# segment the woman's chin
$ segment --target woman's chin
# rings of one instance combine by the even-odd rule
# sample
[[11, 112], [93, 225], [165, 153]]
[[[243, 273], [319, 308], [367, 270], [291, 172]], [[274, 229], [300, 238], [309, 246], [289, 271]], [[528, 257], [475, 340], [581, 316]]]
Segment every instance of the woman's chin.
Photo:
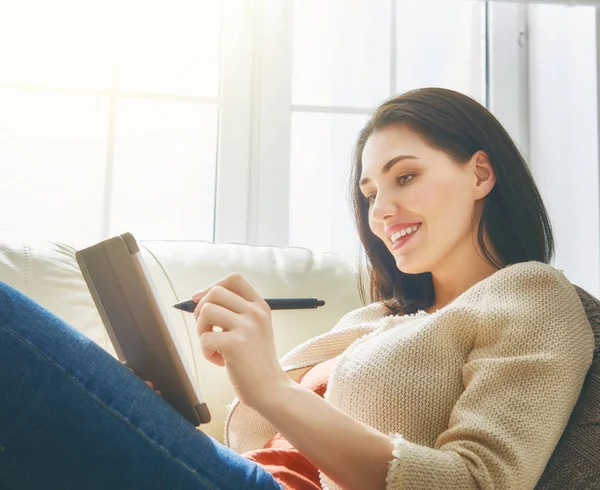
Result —
[[398, 269], [403, 273], [408, 274], [420, 274], [424, 272], [429, 271], [425, 264], [421, 263], [421, 261], [417, 260], [413, 257], [409, 257], [398, 255], [395, 256], [396, 261], [396, 265]]

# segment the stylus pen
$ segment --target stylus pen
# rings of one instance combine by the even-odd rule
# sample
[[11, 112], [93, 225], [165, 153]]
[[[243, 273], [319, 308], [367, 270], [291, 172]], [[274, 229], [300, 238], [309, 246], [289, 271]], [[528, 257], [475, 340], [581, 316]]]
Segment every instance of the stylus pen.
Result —
[[[314, 298], [277, 298], [275, 299], [265, 299], [265, 302], [270, 306], [271, 310], [300, 309], [307, 309], [316, 308], [325, 304], [325, 301]], [[191, 299], [173, 305], [173, 307], [192, 313], [197, 305], [198, 304]]]

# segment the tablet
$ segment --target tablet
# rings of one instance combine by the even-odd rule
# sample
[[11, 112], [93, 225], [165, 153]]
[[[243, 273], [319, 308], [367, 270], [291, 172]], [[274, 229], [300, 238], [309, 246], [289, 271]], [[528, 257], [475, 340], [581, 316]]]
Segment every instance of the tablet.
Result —
[[152, 381], [156, 390], [161, 391], [163, 398], [196, 427], [210, 421], [210, 412], [202, 397], [179, 345], [173, 328], [164, 309], [135, 239], [131, 233], [125, 233], [76, 252], [76, 259], [107, 332], [112, 342], [119, 360], [126, 362], [142, 379]]

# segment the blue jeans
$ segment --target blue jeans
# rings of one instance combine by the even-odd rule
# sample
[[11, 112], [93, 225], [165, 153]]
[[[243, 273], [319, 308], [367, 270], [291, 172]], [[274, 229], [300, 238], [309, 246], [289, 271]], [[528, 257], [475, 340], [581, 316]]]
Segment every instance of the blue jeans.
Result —
[[145, 489], [281, 490], [282, 486], [265, 470], [194, 427], [125, 366], [88, 338], [30, 299], [0, 281], [0, 490], [64, 489], [69, 490]]

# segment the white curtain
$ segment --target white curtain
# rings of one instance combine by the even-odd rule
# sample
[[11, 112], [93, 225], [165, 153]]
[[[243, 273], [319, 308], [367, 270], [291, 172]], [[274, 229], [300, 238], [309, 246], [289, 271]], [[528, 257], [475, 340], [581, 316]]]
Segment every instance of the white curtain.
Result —
[[598, 87], [596, 41], [596, 12], [594, 7], [572, 7], [543, 5], [531, 5], [529, 9], [529, 47], [530, 149], [532, 166], [555, 228], [557, 251], [555, 265], [566, 272], [570, 280], [598, 296], [600, 292], [600, 239], [598, 145]]

